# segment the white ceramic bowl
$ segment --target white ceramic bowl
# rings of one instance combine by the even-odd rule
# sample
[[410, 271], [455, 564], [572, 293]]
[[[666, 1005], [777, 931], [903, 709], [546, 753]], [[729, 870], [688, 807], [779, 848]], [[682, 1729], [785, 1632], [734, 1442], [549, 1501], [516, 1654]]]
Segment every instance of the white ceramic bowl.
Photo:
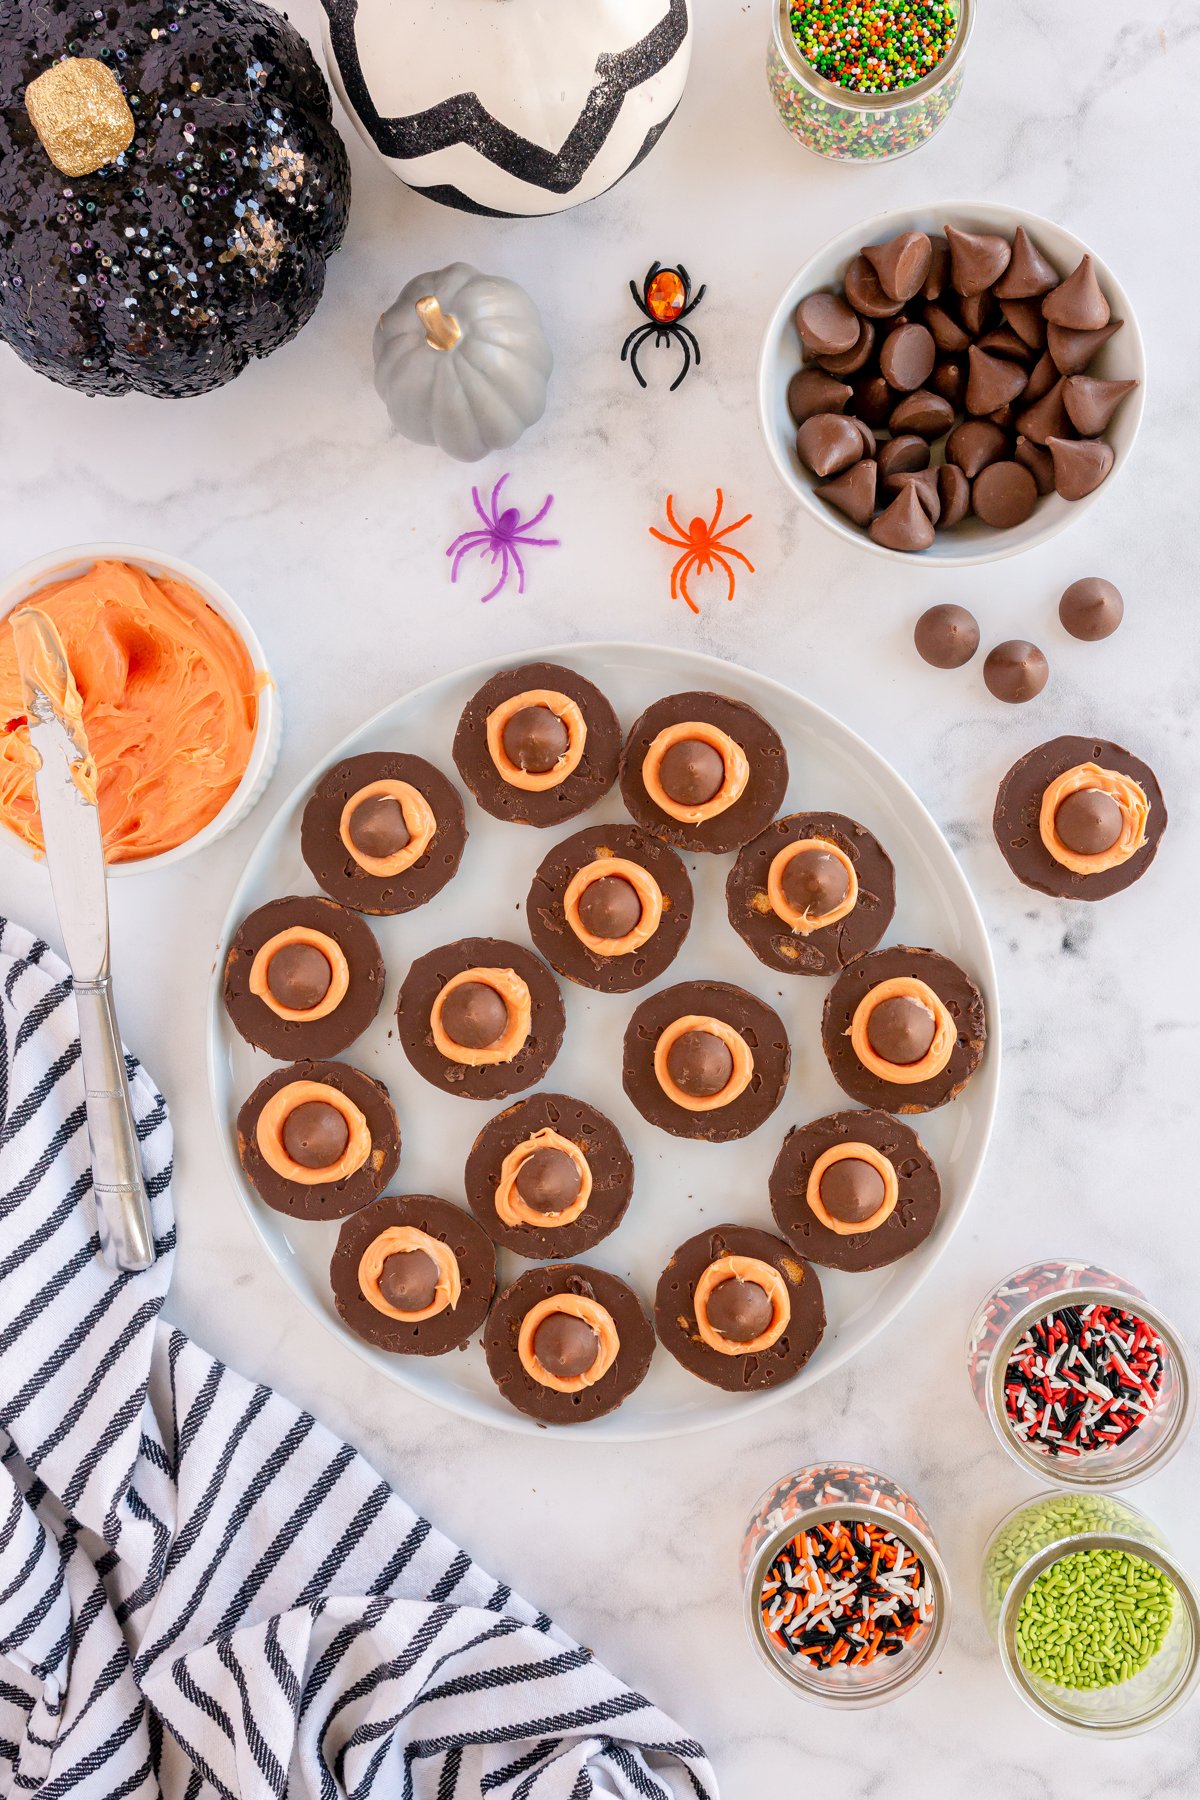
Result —
[[1145, 408], [1146, 352], [1129, 297], [1108, 266], [1092, 251], [1097, 276], [1115, 317], [1124, 320], [1124, 327], [1102, 347], [1088, 373], [1108, 379], [1136, 379], [1140, 385], [1120, 405], [1105, 435], [1116, 455], [1108, 478], [1085, 499], [1069, 503], [1053, 493], [1040, 499], [1028, 521], [1007, 531], [991, 527], [972, 517], [950, 531], [937, 534], [933, 545], [921, 554], [901, 553], [877, 544], [815, 494], [815, 479], [799, 460], [795, 447], [796, 429], [785, 402], [788, 382], [801, 365], [801, 346], [793, 320], [798, 301], [813, 291], [839, 286], [845, 270], [864, 244], [879, 242], [910, 228], [939, 234], [948, 224], [965, 231], [997, 233], [1011, 238], [1019, 225], [1065, 277], [1090, 248], [1061, 226], [1020, 209], [983, 202], [949, 202], [886, 212], [857, 224], [829, 241], [800, 269], [783, 294], [767, 328], [759, 360], [758, 387], [760, 425], [775, 468], [804, 509], [845, 541], [890, 560], [958, 568], [1008, 557], [1050, 541], [1108, 493], [1130, 454]]
[[[123, 561], [143, 569], [152, 576], [176, 579], [193, 587], [242, 638], [255, 669], [266, 678], [260, 690], [257, 727], [250, 759], [238, 787], [209, 823], [180, 845], [150, 857], [108, 864], [109, 878], [119, 878], [166, 867], [184, 859], [220, 838], [246, 815], [265, 791], [278, 757], [283, 727], [278, 690], [270, 677], [263, 649], [250, 623], [227, 592], [202, 571], [182, 559], [137, 544], [100, 542], [69, 546], [30, 561], [0, 582], [0, 618], [52, 581], [78, 575], [99, 560]], [[0, 841], [30, 856], [34, 854], [20, 838], [0, 825]]]

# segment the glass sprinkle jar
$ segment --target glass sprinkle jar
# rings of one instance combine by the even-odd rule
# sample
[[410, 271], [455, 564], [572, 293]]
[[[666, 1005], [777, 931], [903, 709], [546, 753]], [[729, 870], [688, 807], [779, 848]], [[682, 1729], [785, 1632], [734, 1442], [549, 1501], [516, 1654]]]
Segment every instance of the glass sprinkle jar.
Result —
[[[1001, 1521], [988, 1542], [983, 1561], [981, 1601], [987, 1623], [994, 1634], [1007, 1678], [1022, 1700], [1043, 1718], [1069, 1732], [1114, 1738], [1139, 1734], [1163, 1722], [1192, 1695], [1200, 1678], [1200, 1598], [1194, 1583], [1170, 1551], [1157, 1527], [1129, 1503], [1111, 1494], [1057, 1493], [1023, 1503]], [[1172, 1590], [1169, 1620], [1159, 1646], [1138, 1671], [1125, 1679], [1090, 1687], [1061, 1685], [1026, 1667], [1018, 1638], [1026, 1597], [1044, 1575], [1053, 1580], [1053, 1572], [1065, 1559], [1115, 1551], [1148, 1564], [1155, 1584], [1165, 1578]], [[1064, 1613], [1063, 1647], [1078, 1648], [1078, 1632], [1072, 1635], [1070, 1614]]]
[[779, 118], [791, 135], [808, 150], [827, 158], [844, 161], [881, 161], [898, 159], [919, 148], [941, 127], [960, 93], [967, 49], [973, 25], [976, 0], [953, 0], [958, 17], [956, 33], [944, 57], [925, 77], [910, 86], [883, 93], [868, 93], [840, 87], [817, 72], [802, 54], [792, 29], [790, 0], [772, 0], [772, 31], [767, 60], [768, 84]]
[[[1084, 1260], [1048, 1259], [1024, 1265], [996, 1286], [978, 1307], [968, 1334], [967, 1371], [975, 1397], [1004, 1449], [1017, 1464], [1039, 1481], [1078, 1490], [1133, 1486], [1166, 1464], [1183, 1442], [1194, 1420], [1197, 1381], [1190, 1350], [1173, 1325], [1128, 1281]], [[1073, 1324], [1082, 1310], [1098, 1306], [1119, 1309], [1142, 1323], [1155, 1341], [1159, 1369], [1148, 1410], [1144, 1388], [1132, 1402], [1141, 1422], [1118, 1442], [1072, 1453], [1072, 1414], [1056, 1417], [1044, 1411], [1024, 1437], [1014, 1427], [1006, 1383], [1014, 1353], [1034, 1327], [1050, 1315], [1066, 1313]], [[1089, 1414], [1103, 1430], [1105, 1401], [1103, 1383], [1095, 1382], [1095, 1363], [1070, 1362], [1071, 1346], [1067, 1342], [1056, 1362], [1072, 1376], [1071, 1398], [1087, 1400], [1089, 1388], [1098, 1406], [1089, 1404]], [[1059, 1437], [1045, 1437], [1047, 1427]], [[1062, 1392], [1056, 1375], [1055, 1392]]]
[[[928, 1518], [917, 1502], [900, 1486], [881, 1473], [856, 1463], [811, 1464], [781, 1478], [759, 1498], [745, 1530], [740, 1557], [746, 1624], [754, 1647], [771, 1672], [794, 1693], [819, 1704], [850, 1709], [872, 1707], [893, 1699], [916, 1684], [936, 1662], [950, 1623], [950, 1594], [948, 1578]], [[767, 1627], [764, 1616], [764, 1587], [771, 1588], [778, 1560], [799, 1536], [839, 1525], [889, 1535], [920, 1562], [924, 1576], [923, 1618], [899, 1653], [877, 1655], [873, 1661], [856, 1663], [848, 1653], [824, 1668], [815, 1665], [807, 1655], [790, 1652]]]

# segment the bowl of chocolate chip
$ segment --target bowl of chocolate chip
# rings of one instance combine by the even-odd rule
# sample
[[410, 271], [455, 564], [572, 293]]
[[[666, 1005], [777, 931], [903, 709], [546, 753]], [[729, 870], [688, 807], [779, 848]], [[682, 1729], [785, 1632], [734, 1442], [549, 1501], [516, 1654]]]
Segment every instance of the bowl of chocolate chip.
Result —
[[774, 466], [804, 508], [843, 538], [889, 558], [908, 557], [959, 567], [991, 561], [1043, 544], [1078, 519], [1110, 486], [1131, 451], [1143, 413], [1146, 369], [1144, 343], [1127, 294], [1106, 264], [1062, 226], [1023, 211], [982, 202], [955, 202], [881, 214], [833, 238], [800, 270], [783, 295], [767, 328], [759, 363], [759, 419]]

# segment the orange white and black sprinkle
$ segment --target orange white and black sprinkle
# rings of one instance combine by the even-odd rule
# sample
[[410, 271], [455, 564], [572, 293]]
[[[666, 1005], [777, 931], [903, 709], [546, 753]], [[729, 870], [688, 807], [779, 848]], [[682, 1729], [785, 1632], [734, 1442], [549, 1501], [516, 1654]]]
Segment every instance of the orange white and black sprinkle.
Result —
[[931, 1629], [935, 1599], [921, 1558], [895, 1533], [869, 1522], [836, 1520], [802, 1530], [779, 1551], [766, 1574], [760, 1596], [761, 1618], [767, 1635], [778, 1647], [820, 1669], [864, 1667], [881, 1657], [897, 1656]]
[[1015, 1438], [1056, 1458], [1080, 1458], [1092, 1452], [1115, 1448], [1135, 1432], [1157, 1403], [1165, 1372], [1166, 1350], [1161, 1337], [1136, 1313], [1117, 1305], [1093, 1304], [1080, 1307], [1065, 1306], [1047, 1313], [1023, 1334], [1010, 1355], [1004, 1379], [1004, 1410]]

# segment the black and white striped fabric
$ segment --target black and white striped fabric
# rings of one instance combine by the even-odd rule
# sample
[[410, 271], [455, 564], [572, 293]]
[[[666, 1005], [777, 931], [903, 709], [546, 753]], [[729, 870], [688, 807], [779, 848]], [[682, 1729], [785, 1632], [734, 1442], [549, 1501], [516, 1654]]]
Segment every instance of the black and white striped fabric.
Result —
[[68, 971], [41, 941], [0, 920], [0, 1773], [0, 1794], [55, 1800], [268, 1800], [579, 1800], [596, 1793], [646, 1800], [710, 1800], [716, 1789], [700, 1745], [404, 1505], [356, 1452], [272, 1391], [242, 1379], [159, 1319], [175, 1249], [167, 1107], [140, 1065], [128, 1060], [160, 1258], [144, 1275], [114, 1277], [97, 1259], [79, 1053]]

